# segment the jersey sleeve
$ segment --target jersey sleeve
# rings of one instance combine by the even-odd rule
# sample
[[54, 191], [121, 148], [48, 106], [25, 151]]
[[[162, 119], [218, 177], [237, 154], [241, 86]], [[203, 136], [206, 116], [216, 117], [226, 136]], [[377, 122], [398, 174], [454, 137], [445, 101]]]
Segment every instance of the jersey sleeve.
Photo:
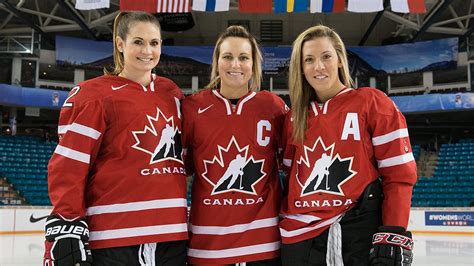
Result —
[[412, 191], [414, 185], [417, 179], [416, 162], [412, 153], [407, 126], [404, 116], [398, 109], [393, 101], [381, 92], [377, 92], [373, 98], [369, 107], [368, 120], [372, 137], [372, 144], [378, 170], [381, 177], [384, 195], [384, 199], [382, 209], [382, 217], [384, 225], [407, 227], [410, 210]]
[[50, 198], [53, 205], [53, 213], [58, 214], [69, 219], [85, 216], [85, 211], [84, 192], [87, 184], [90, 170], [97, 156], [103, 135], [106, 129], [106, 122], [103, 107], [101, 100], [95, 98], [91, 100], [87, 99], [87, 90], [77, 86], [72, 89], [70, 94], [61, 109], [58, 128], [59, 142], [52, 156], [48, 166], [48, 189]]
[[292, 140], [292, 126], [291, 111], [286, 113], [282, 131], [282, 145], [283, 149], [282, 154], [282, 168], [285, 177], [284, 182], [284, 191], [287, 192], [288, 190], [288, 185], [289, 177], [295, 154], [295, 147]]
[[272, 93], [274, 96], [274, 100], [276, 108], [275, 114], [275, 129], [277, 140], [278, 154], [278, 159], [281, 165], [279, 169], [283, 169], [283, 154], [284, 146], [286, 145], [283, 141], [283, 132], [285, 121], [286, 114], [289, 112], [289, 108], [286, 104], [281, 98], [277, 96]]
[[190, 176], [194, 174], [193, 150], [191, 146], [193, 133], [194, 129], [193, 128], [193, 119], [191, 109], [191, 102], [189, 98], [188, 98], [183, 101], [182, 107], [183, 117], [183, 127], [182, 142], [183, 146], [184, 162], [186, 173], [186, 175]]

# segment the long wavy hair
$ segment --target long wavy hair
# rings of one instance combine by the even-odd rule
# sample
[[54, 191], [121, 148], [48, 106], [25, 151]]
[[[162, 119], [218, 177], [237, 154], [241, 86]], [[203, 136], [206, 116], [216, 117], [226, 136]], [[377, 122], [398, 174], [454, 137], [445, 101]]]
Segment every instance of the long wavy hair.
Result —
[[304, 75], [303, 68], [303, 64], [302, 51], [304, 43], [315, 38], [328, 37], [336, 51], [338, 59], [342, 66], [338, 70], [338, 76], [340, 81], [347, 87], [351, 87], [353, 83], [349, 70], [347, 55], [345, 46], [339, 35], [331, 28], [321, 25], [317, 25], [306, 30], [297, 37], [293, 44], [292, 52], [290, 61], [289, 72], [289, 83], [290, 99], [292, 108], [293, 130], [292, 134], [295, 141], [301, 144], [304, 140], [307, 125], [308, 107], [311, 101], [317, 98], [314, 88], [309, 84]]

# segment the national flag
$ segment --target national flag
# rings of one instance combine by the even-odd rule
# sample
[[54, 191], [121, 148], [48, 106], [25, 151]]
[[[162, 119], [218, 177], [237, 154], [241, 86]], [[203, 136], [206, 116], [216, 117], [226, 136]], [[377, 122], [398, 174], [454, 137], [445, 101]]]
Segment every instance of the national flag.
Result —
[[157, 0], [157, 8], [155, 12], [156, 13], [189, 13], [190, 11], [190, 0]]
[[76, 0], [75, 8], [79, 10], [88, 10], [104, 8], [109, 8], [110, 6], [110, 0]]
[[343, 12], [345, 9], [345, 0], [311, 0], [310, 5], [310, 13], [332, 13]]
[[193, 0], [192, 9], [192, 10], [199, 11], [218, 12], [225, 11], [229, 11], [230, 7], [230, 0]]
[[393, 12], [406, 13], [425, 13], [426, 11], [424, 0], [391, 0], [391, 8]]
[[239, 12], [246, 13], [270, 13], [272, 12], [272, 8], [273, 0], [239, 0]]
[[308, 8], [308, 1], [306, 0], [276, 0], [274, 1], [275, 7], [275, 13], [283, 13], [302, 12], [306, 12]]
[[125, 11], [142, 11], [152, 13], [185, 13], [190, 12], [190, 0], [120, 0], [120, 10]]
[[363, 13], [370, 12], [376, 12], [380, 11], [384, 9], [383, 4], [383, 0], [348, 0], [348, 11], [355, 12]]
[[142, 11], [152, 13], [156, 13], [157, 11], [157, 1], [159, 0], [120, 0], [120, 10], [123, 11]]

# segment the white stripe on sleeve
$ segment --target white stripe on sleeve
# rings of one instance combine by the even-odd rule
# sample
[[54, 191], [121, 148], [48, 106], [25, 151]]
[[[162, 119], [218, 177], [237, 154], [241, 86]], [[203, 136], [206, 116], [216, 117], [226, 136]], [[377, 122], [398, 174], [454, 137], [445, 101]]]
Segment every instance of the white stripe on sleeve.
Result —
[[179, 233], [183, 233], [187, 232], [187, 223], [181, 223], [179, 224], [174, 224], [160, 225], [140, 227], [127, 228], [121, 229], [117, 229], [98, 231], [91, 231], [89, 240], [92, 241], [103, 240], [124, 238], [145, 236], [166, 234]]
[[187, 207], [187, 200], [184, 198], [176, 198], [172, 199], [166, 199], [146, 201], [117, 204], [105, 205], [95, 206], [87, 208], [86, 213], [87, 216], [110, 213], [117, 213], [134, 211], [138, 211], [154, 209], [172, 208], [183, 207], [183, 208]]
[[76, 123], [69, 124], [71, 125], [58, 126], [58, 133], [60, 134], [64, 134], [68, 132], [69, 131], [77, 133], [91, 138], [96, 140], [100, 137], [101, 133], [93, 128]]
[[394, 166], [404, 164], [411, 161], [414, 161], [414, 158], [412, 153], [411, 152], [409, 153], [398, 156], [393, 157], [382, 160], [378, 160], [378, 168], [381, 168]]
[[373, 145], [376, 146], [384, 144], [400, 138], [408, 137], [408, 132], [407, 128], [402, 128], [404, 129], [399, 129], [383, 135], [377, 137], [373, 137], [372, 140]]
[[62, 146], [58, 144], [54, 152], [55, 153], [74, 160], [88, 164], [90, 163], [90, 155], [85, 153], [81, 152], [65, 147]]

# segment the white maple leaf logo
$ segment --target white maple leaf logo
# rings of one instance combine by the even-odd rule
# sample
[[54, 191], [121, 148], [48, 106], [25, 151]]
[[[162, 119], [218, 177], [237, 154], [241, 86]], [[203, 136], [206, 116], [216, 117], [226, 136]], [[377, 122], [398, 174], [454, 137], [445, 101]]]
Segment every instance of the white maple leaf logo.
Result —
[[[253, 156], [248, 157], [249, 145], [241, 147], [239, 145], [233, 135], [226, 148], [218, 145], [217, 144], [218, 156], [214, 156], [211, 160], [203, 160], [204, 168], [205, 169], [201, 176], [213, 187], [212, 195], [235, 191], [254, 195], [258, 195], [255, 189], [255, 185], [267, 175], [263, 170], [265, 159], [256, 160]], [[235, 166], [236, 162], [241, 165]]]
[[172, 160], [183, 163], [182, 159], [181, 138], [180, 140], [181, 131], [175, 125], [174, 116], [167, 117], [157, 106], [155, 116], [146, 115], [148, 123], [144, 125], [144, 130], [132, 131], [135, 142], [131, 147], [150, 155], [150, 159], [149, 164], [153, 164], [161, 161]]

